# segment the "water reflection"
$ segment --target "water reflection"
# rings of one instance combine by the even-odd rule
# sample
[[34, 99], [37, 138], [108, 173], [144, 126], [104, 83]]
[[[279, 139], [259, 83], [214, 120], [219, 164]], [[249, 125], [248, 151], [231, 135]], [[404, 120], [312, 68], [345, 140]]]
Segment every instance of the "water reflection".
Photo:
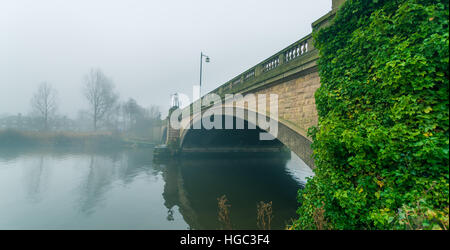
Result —
[[109, 151], [94, 152], [46, 150], [32, 151], [8, 150], [0, 149], [0, 196], [5, 198], [0, 199], [0, 229], [15, 228], [25, 229], [30, 228], [68, 228], [82, 229], [86, 228], [129, 229], [219, 229], [217, 217], [217, 198], [225, 193], [231, 204], [231, 218], [234, 229], [249, 229], [256, 228], [256, 204], [260, 201], [273, 201], [274, 219], [272, 228], [281, 229], [294, 216], [297, 205], [296, 194], [302, 184], [292, 174], [292, 160], [285, 157], [227, 157], [219, 159], [187, 159], [162, 163], [154, 163], [151, 149], [143, 150]]
[[167, 165], [163, 175], [165, 182], [164, 198], [166, 207], [170, 208], [175, 205], [179, 206], [183, 217], [193, 229], [219, 229], [220, 227], [217, 217], [217, 198], [225, 194], [231, 204], [231, 221], [233, 228], [241, 229], [256, 229], [256, 206], [259, 201], [273, 202], [274, 218], [273, 227], [279, 229], [283, 228], [295, 214], [297, 204], [296, 199], [296, 194], [301, 185], [287, 172], [285, 167], [289, 159], [285, 157], [255, 158], [242, 158], [238, 159], [226, 157], [219, 159], [205, 159], [185, 160]]
[[39, 202], [42, 198], [41, 193], [45, 191], [45, 186], [48, 180], [43, 179], [48, 177], [48, 173], [44, 173], [45, 163], [44, 156], [40, 156], [36, 161], [31, 162], [31, 164], [27, 166], [27, 171], [25, 171], [25, 182], [27, 193], [27, 198], [32, 202]]
[[88, 214], [92, 213], [100, 204], [105, 199], [105, 195], [110, 189], [114, 187], [114, 182], [126, 186], [129, 184], [133, 183], [134, 179], [141, 174], [145, 176], [152, 176], [157, 177], [160, 172], [160, 170], [152, 164], [153, 157], [151, 151], [145, 150], [133, 150], [135, 151], [117, 152], [111, 152], [108, 156], [91, 155], [89, 156], [88, 171], [82, 179], [79, 190], [79, 194], [80, 198], [78, 202], [80, 212]]
[[89, 168], [88, 172], [86, 176], [83, 180], [80, 186], [79, 199], [79, 209], [82, 213], [91, 214], [103, 199], [104, 194], [111, 188], [111, 184], [114, 179], [115, 165], [114, 159], [110, 159], [102, 157], [96, 157], [91, 155], [89, 161]]

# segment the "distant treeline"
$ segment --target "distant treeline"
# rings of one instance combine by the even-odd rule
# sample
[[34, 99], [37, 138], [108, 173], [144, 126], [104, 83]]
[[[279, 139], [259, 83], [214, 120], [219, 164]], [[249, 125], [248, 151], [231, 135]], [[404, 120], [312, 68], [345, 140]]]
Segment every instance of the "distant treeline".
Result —
[[[104, 74], [100, 69], [91, 69], [85, 76], [81, 89], [87, 109], [78, 111], [78, 115], [71, 118], [63, 114], [58, 112], [60, 101], [57, 90], [49, 83], [44, 81], [40, 83], [31, 99], [30, 114], [25, 114], [19, 113], [15, 115], [5, 114], [0, 116], [0, 129], [11, 129], [23, 131], [32, 131], [44, 133], [45, 141], [50, 141], [52, 144], [55, 140], [70, 141], [86, 135], [85, 131], [109, 131], [115, 133], [119, 133], [130, 138], [138, 138], [148, 140], [158, 140], [160, 136], [160, 129], [162, 122], [159, 107], [154, 105], [147, 107], [142, 106], [135, 99], [130, 98], [126, 101], [122, 101], [111, 79]], [[20, 135], [16, 133], [7, 132], [12, 136], [26, 140], [37, 141], [42, 141], [42, 138], [32, 133], [24, 133]], [[74, 134], [58, 133], [62, 131], [69, 131], [76, 132], [76, 138], [74, 138]], [[50, 131], [60, 131], [57, 133], [46, 133]]]
[[0, 130], [0, 147], [75, 147], [90, 147], [94, 148], [101, 147], [103, 148], [108, 147], [126, 147], [129, 143], [123, 139], [120, 135], [107, 132], [42, 132], [22, 131], [11, 129]]

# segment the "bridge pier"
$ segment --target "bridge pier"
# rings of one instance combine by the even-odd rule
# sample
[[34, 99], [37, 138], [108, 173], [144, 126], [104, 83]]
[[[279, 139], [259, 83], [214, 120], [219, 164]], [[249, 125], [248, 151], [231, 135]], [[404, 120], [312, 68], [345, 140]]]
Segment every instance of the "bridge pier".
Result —
[[167, 130], [166, 128], [167, 133], [166, 137], [167, 139], [165, 143], [171, 155], [176, 155], [179, 153], [180, 149], [180, 129], [174, 129], [170, 122], [170, 117], [173, 111], [177, 109], [179, 107], [172, 107], [169, 111], [169, 113], [167, 121]]
[[162, 145], [156, 146], [154, 149], [154, 157], [157, 159], [165, 159], [177, 155], [180, 151], [180, 129], [175, 129], [171, 126], [170, 121], [170, 116], [175, 109], [175, 107], [173, 107], [169, 110], [169, 114], [166, 120], [166, 125], [163, 126], [162, 130], [161, 141]]

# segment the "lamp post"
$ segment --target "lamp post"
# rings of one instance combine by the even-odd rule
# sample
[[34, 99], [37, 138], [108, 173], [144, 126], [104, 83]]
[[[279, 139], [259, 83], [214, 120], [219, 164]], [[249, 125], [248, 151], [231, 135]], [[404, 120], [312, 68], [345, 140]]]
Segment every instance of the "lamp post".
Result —
[[200, 61], [200, 88], [199, 93], [200, 91], [199, 96], [201, 100], [201, 94], [202, 78], [202, 69], [203, 59], [205, 56], [205, 62], [208, 63], [210, 62], [210, 60], [209, 56], [206, 55], [201, 52]]

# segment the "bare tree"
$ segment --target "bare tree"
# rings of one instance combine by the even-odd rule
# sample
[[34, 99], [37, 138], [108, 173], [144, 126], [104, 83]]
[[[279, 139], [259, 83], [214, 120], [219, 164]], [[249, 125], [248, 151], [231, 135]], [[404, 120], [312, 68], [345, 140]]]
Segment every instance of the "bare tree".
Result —
[[161, 113], [159, 107], [157, 106], [152, 105], [151, 107], [147, 109], [148, 115], [151, 119], [156, 120], [157, 120], [157, 121], [161, 119]]
[[131, 129], [136, 123], [140, 114], [142, 114], [142, 109], [133, 98], [129, 98], [129, 100], [121, 106], [128, 125], [128, 129]]
[[85, 77], [85, 86], [84, 93], [89, 103], [92, 117], [93, 121], [94, 130], [97, 130], [98, 122], [102, 120], [115, 105], [118, 99], [118, 95], [114, 91], [114, 86], [110, 79], [104, 75], [100, 69], [91, 69], [89, 73]]
[[132, 98], [131, 97], [128, 101], [122, 104], [122, 113], [124, 125], [123, 127], [126, 132], [130, 135], [142, 137], [149, 137], [153, 138], [153, 128], [159, 126], [160, 122], [160, 112], [158, 106], [152, 106], [149, 108], [145, 108], [138, 104], [137, 101]]
[[44, 125], [44, 129], [48, 131], [49, 125], [49, 121], [50, 117], [54, 114], [57, 108], [57, 103], [56, 92], [51, 85], [46, 82], [42, 82], [39, 86], [31, 101], [31, 104], [34, 112], [36, 112], [43, 119]]

